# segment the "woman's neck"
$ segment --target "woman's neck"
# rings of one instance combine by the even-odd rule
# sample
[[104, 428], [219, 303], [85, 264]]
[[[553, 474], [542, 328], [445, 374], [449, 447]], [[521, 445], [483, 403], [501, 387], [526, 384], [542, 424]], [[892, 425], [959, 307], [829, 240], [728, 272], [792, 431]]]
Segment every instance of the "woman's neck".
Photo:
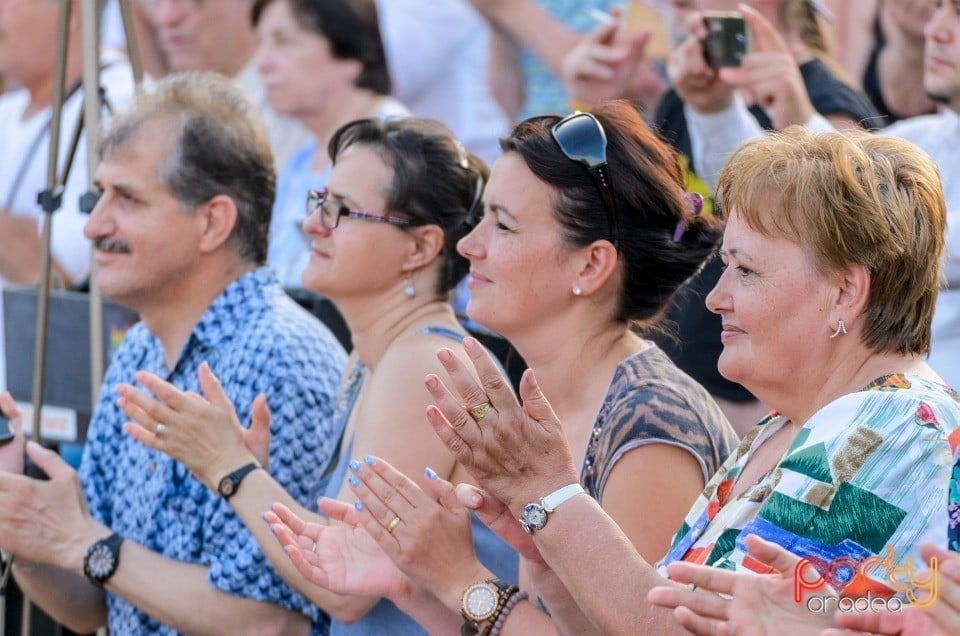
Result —
[[429, 325], [439, 325], [457, 328], [459, 324], [449, 303], [435, 298], [409, 298], [403, 296], [379, 303], [359, 302], [336, 303], [350, 330], [354, 350], [359, 360], [370, 369], [374, 369], [388, 348], [397, 338], [412, 333]]
[[536, 375], [537, 381], [553, 407], [569, 437], [576, 439], [593, 427], [595, 416], [606, 393], [617, 365], [626, 358], [648, 347], [649, 343], [633, 333], [623, 324], [612, 323], [600, 329], [566, 331], [572, 336], [564, 338], [545, 338], [535, 335], [529, 338], [518, 338], [514, 345]]
[[805, 387], [803, 382], [791, 383], [779, 398], [773, 397], [769, 400], [759, 396], [762, 401], [769, 404], [798, 427], [802, 425], [819, 410], [843, 396], [862, 390], [879, 377], [895, 374], [908, 374], [922, 376], [934, 381], [942, 381], [923, 359], [917, 356], [901, 354], [878, 354], [865, 350], [851, 351], [839, 357], [835, 365], [826, 367], [826, 373], [816, 374], [801, 374], [810, 378]]

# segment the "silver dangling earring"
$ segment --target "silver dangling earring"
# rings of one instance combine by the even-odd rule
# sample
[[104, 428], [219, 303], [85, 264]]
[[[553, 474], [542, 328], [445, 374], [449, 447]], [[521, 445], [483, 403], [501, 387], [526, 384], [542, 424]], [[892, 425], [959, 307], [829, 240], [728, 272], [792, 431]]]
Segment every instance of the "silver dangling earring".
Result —
[[582, 295], [582, 290], [580, 286], [576, 284], [574, 284], [571, 291], [572, 291], [573, 295], [578, 296]]
[[838, 322], [838, 326], [836, 330], [830, 337], [831, 340], [842, 334], [846, 334], [847, 332], [844, 321], [841, 318]]
[[416, 290], [413, 284], [412, 275], [408, 273], [405, 278], [406, 282], [404, 289], [404, 294], [409, 298], [414, 298], [416, 294]]

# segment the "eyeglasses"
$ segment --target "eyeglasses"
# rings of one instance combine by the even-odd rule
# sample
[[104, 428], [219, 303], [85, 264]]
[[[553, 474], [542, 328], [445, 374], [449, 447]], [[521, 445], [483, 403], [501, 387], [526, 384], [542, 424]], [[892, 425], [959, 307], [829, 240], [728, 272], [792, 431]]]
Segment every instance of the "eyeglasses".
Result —
[[619, 244], [619, 233], [612, 189], [606, 168], [607, 164], [607, 140], [603, 127], [594, 115], [577, 111], [556, 123], [551, 130], [552, 135], [563, 153], [568, 159], [584, 164], [592, 177], [603, 201], [611, 231], [611, 236], [615, 245]]
[[387, 223], [401, 227], [409, 226], [413, 223], [409, 220], [394, 216], [376, 214], [360, 211], [352, 210], [342, 203], [337, 203], [329, 199], [328, 189], [308, 191], [306, 210], [308, 217], [319, 210], [320, 214], [320, 219], [322, 226], [329, 230], [335, 229], [338, 225], [341, 217], [346, 216], [350, 218], [380, 223]]

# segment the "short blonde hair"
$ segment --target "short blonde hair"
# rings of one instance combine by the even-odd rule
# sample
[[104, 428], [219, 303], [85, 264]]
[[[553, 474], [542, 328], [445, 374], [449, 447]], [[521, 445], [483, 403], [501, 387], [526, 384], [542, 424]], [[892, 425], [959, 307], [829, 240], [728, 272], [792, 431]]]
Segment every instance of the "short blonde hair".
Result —
[[745, 144], [734, 153], [720, 174], [717, 189], [718, 200], [726, 211], [735, 210], [753, 231], [794, 241], [803, 246], [822, 275], [832, 273], [850, 264], [860, 264], [870, 272], [871, 280], [862, 338], [865, 345], [876, 353], [924, 353], [930, 350], [931, 323], [942, 275], [942, 257], [945, 239], [946, 209], [939, 172], [932, 160], [920, 148], [902, 139], [862, 132], [814, 134], [795, 125], [785, 130]]

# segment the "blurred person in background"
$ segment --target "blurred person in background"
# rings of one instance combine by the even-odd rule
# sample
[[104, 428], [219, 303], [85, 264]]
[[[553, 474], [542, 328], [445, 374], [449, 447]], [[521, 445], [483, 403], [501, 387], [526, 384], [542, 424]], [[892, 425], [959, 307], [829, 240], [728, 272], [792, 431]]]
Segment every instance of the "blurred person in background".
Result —
[[[2, 287], [11, 284], [36, 285], [40, 280], [44, 212], [38, 202], [38, 193], [47, 189], [47, 173], [50, 144], [51, 110], [60, 3], [47, 0], [3, 0], [0, 4], [0, 73], [10, 90], [0, 95], [0, 137], [2, 144], [0, 155], [0, 391], [6, 387]], [[69, 39], [66, 53], [65, 90], [60, 129], [58, 174], [69, 168], [60, 207], [52, 216], [51, 241], [52, 268], [55, 285], [68, 286], [83, 280], [89, 271], [90, 243], [82, 234], [86, 216], [79, 210], [79, 197], [89, 189], [86, 146], [86, 134], [82, 134], [71, 165], [65, 166], [70, 144], [82, 107], [81, 71], [83, 56], [80, 28], [82, 3], [73, 1], [68, 31]], [[101, 61], [100, 83], [105, 95], [104, 116], [110, 115], [108, 105], [118, 109], [133, 95], [133, 77], [129, 65], [115, 55], [105, 55]], [[84, 2], [83, 10], [99, 6]]]
[[258, 33], [257, 68], [263, 80], [267, 97], [276, 112], [295, 118], [311, 133], [311, 137], [279, 171], [277, 193], [272, 215], [268, 263], [275, 268], [286, 287], [302, 287], [301, 276], [309, 260], [311, 238], [302, 230], [304, 198], [309, 190], [321, 190], [326, 187], [332, 166], [327, 148], [334, 133], [346, 122], [370, 117], [389, 118], [409, 115], [409, 111], [390, 95], [391, 82], [380, 34], [376, 6], [372, 0], [254, 0], [251, 17]]
[[150, 28], [139, 44], [146, 53], [145, 60], [162, 61], [163, 67], [157, 68], [146, 67], [156, 76], [161, 78], [165, 73], [192, 70], [215, 71], [233, 79], [259, 110], [265, 122], [271, 147], [277, 166], [283, 166], [297, 149], [302, 146], [309, 133], [293, 118], [280, 115], [270, 107], [262, 79], [257, 71], [254, 56], [257, 45], [257, 35], [250, 20], [252, 0], [134, 0], [140, 3], [140, 9]]
[[[939, 108], [938, 114], [908, 118], [881, 130], [880, 134], [901, 137], [918, 145], [933, 158], [941, 170], [943, 191], [948, 211], [946, 231], [947, 248], [944, 263], [945, 287], [938, 296], [936, 313], [933, 318], [930, 360], [951, 388], [960, 386], [960, 367], [954, 362], [960, 355], [960, 261], [960, 219], [960, 180], [955, 166], [960, 162], [960, 70], [960, 4], [955, 0], [939, 0], [925, 27], [925, 63], [921, 74], [924, 92]], [[749, 75], [731, 76], [745, 88], [766, 101], [770, 108], [782, 114], [781, 124], [804, 124], [813, 130], [833, 130], [833, 123], [820, 115], [804, 88], [801, 74], [794, 71], [778, 74], [773, 82]], [[727, 155], [745, 140], [762, 135], [763, 131], [738, 103], [734, 102], [712, 115], [704, 116], [692, 113], [697, 125], [692, 127], [693, 135], [707, 138], [712, 151], [703, 155], [703, 171], [708, 174], [718, 171]], [[762, 23], [756, 21], [755, 28], [763, 32], [764, 46], [774, 55], [787, 56], [788, 45]]]

